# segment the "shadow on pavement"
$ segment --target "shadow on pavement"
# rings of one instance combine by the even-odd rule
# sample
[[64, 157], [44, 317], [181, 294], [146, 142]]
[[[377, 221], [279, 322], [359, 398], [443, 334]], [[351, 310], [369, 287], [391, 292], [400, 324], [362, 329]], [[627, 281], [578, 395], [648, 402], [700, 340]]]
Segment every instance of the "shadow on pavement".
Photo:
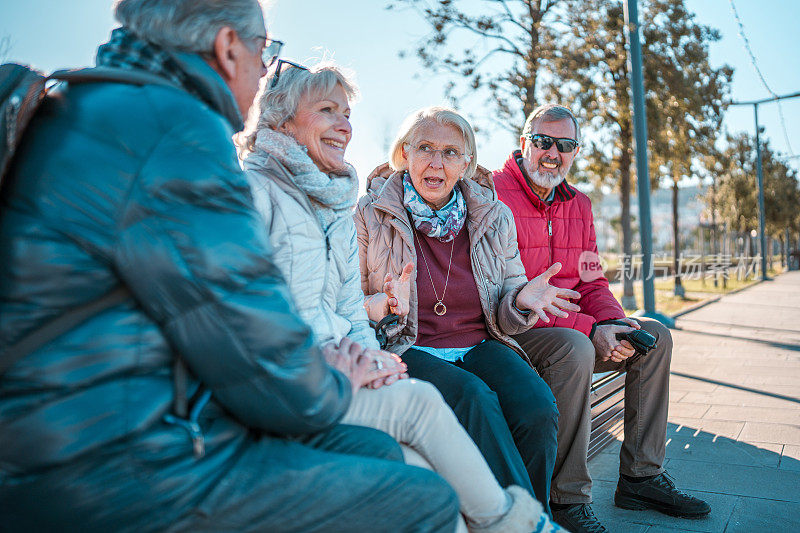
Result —
[[[750, 337], [733, 335], [729, 333], [718, 333], [689, 328], [682, 326], [678, 326], [672, 329], [698, 335], [717, 337], [727, 339], [734, 339], [763, 344], [771, 347], [793, 351], [800, 351], [800, 345], [789, 343], [784, 343], [756, 338]], [[718, 324], [725, 327], [728, 324]], [[759, 328], [751, 328], [755, 330]]]
[[670, 374], [703, 382], [723, 386], [727, 388], [735, 389], [775, 398], [795, 403], [800, 403], [800, 398], [773, 393], [765, 391], [731, 383], [693, 375], [671, 370]]

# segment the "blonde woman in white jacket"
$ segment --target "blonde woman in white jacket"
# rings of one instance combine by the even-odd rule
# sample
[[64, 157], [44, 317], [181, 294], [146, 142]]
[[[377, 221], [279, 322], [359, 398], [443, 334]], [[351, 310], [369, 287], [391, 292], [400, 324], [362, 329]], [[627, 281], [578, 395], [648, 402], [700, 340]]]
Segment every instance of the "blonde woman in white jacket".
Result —
[[559, 531], [536, 500], [522, 487], [501, 488], [477, 448], [436, 389], [429, 383], [406, 378], [405, 367], [396, 356], [381, 351], [363, 307], [356, 236], [352, 214], [357, 198], [358, 180], [354, 169], [343, 158], [352, 133], [349, 120], [351, 102], [357, 90], [340, 69], [328, 62], [309, 68], [281, 60], [265, 79], [244, 133], [238, 139], [244, 167], [248, 173], [255, 202], [268, 229], [276, 263], [284, 274], [300, 315], [309, 324], [320, 344], [355, 341], [375, 360], [376, 369], [393, 367], [392, 375], [384, 378], [366, 378], [341, 423], [372, 427], [387, 432], [402, 444], [408, 463], [431, 468], [444, 477], [457, 492], [466, 526], [470, 531], [501, 532]]

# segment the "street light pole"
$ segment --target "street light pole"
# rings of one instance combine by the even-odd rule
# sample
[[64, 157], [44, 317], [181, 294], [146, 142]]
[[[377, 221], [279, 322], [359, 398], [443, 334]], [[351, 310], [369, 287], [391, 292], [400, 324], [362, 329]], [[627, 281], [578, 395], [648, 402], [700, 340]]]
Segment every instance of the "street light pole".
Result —
[[625, 0], [626, 8], [626, 27], [628, 32], [630, 75], [630, 79], [633, 101], [633, 124], [635, 143], [635, 154], [637, 178], [637, 187], [639, 206], [639, 219], [642, 256], [643, 299], [645, 312], [655, 312], [654, 285], [652, 277], [652, 232], [650, 210], [650, 189], [647, 147], [647, 130], [644, 97], [643, 72], [640, 40], [639, 35], [638, 6], [638, 0]]
[[760, 130], [758, 118], [758, 105], [764, 103], [772, 102], [791, 98], [800, 97], [800, 91], [792, 94], [780, 96], [774, 96], [770, 98], [760, 100], [743, 102], [730, 102], [733, 106], [744, 105], [754, 105], [754, 110], [756, 137], [757, 167], [757, 178], [759, 213], [759, 223], [761, 258], [761, 279], [765, 281], [769, 279], [767, 274], [765, 220], [765, 215], [763, 183], [763, 175], [761, 155], [760, 136]]
[[654, 318], [671, 327], [674, 326], [674, 320], [656, 311], [652, 259], [652, 232], [650, 208], [650, 186], [647, 149], [647, 131], [641, 44], [639, 33], [638, 0], [625, 0], [625, 25], [628, 33], [630, 76], [630, 80], [633, 103], [633, 122], [639, 208], [639, 224], [642, 255], [642, 276], [643, 284], [644, 316]]
[[758, 103], [754, 103], [754, 111], [756, 135], [757, 171], [758, 200], [759, 210], [759, 225], [760, 239], [761, 261], [761, 279], [764, 281], [768, 280], [767, 271], [766, 250], [765, 219], [764, 212], [765, 208], [764, 203], [763, 176], [761, 152], [760, 139], [760, 130], [758, 118]]

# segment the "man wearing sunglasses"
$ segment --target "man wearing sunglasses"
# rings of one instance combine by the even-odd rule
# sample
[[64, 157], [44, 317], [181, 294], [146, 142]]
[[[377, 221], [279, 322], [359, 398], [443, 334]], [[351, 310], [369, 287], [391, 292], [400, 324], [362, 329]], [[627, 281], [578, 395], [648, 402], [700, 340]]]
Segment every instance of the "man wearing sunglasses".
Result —
[[[520, 253], [529, 280], [540, 274], [552, 263], [560, 261], [562, 268], [552, 279], [553, 284], [580, 292], [579, 310], [564, 318], [551, 317], [549, 322], [539, 321], [534, 328], [516, 338], [553, 392], [559, 412], [558, 449], [551, 489], [551, 506], [555, 520], [574, 533], [606, 531], [591, 510], [591, 478], [588, 471], [587, 456], [591, 425], [590, 390], [593, 373], [613, 370], [626, 371], [625, 400], [625, 435], [620, 454], [620, 477], [615, 497], [615, 505], [628, 509], [653, 509], [676, 516], [699, 517], [711, 512], [707, 503], [678, 491], [664, 470], [669, 379], [672, 339], [668, 329], [655, 320], [626, 318], [623, 309], [611, 293], [607, 279], [603, 275], [597, 251], [590, 198], [564, 181], [580, 149], [580, 129], [574, 116], [566, 107], [550, 104], [535, 109], [527, 119], [520, 140], [520, 149], [513, 152], [502, 169], [495, 171], [493, 177], [498, 196], [514, 213]], [[628, 341], [616, 339], [616, 334], [642, 328], [654, 336], [658, 345], [642, 357], [634, 357], [634, 348]]]

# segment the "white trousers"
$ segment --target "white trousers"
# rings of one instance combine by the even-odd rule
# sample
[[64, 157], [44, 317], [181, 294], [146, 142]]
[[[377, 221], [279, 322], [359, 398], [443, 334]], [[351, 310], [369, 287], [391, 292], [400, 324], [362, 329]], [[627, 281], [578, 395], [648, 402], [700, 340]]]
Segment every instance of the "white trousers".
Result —
[[362, 388], [356, 395], [341, 423], [371, 427], [384, 431], [401, 443], [407, 463], [431, 469], [440, 474], [455, 490], [459, 498], [461, 512], [470, 524], [490, 523], [505, 514], [510, 505], [509, 499], [497, 481], [477, 447], [460, 424], [454, 414], [435, 387], [428, 382], [412, 379], [404, 379], [375, 390]]

